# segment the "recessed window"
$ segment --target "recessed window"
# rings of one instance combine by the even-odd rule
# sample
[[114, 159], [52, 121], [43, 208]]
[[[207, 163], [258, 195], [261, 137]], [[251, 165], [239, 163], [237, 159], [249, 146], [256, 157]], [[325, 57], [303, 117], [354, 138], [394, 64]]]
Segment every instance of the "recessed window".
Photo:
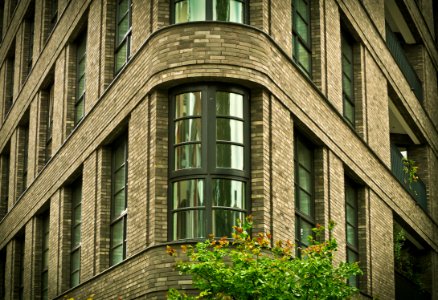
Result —
[[70, 287], [75, 287], [80, 283], [81, 245], [81, 234], [82, 212], [82, 178], [78, 178], [74, 183], [71, 188], [71, 245], [70, 260]]
[[226, 86], [197, 86], [177, 90], [171, 94], [170, 133], [170, 217], [170, 240], [205, 238], [211, 233], [218, 237], [231, 235], [232, 226], [236, 224], [236, 219], [243, 219], [248, 210], [249, 192], [249, 126], [248, 95], [244, 90]]
[[0, 156], [0, 161], [1, 167], [0, 172], [0, 220], [5, 216], [8, 210], [9, 188], [9, 181], [10, 149], [10, 142], [8, 141], [3, 150]]
[[49, 215], [47, 212], [41, 219], [42, 224], [41, 241], [41, 272], [40, 276], [41, 284], [41, 300], [48, 300], [48, 289], [49, 285], [48, 278], [49, 251]]
[[297, 247], [297, 254], [299, 254], [299, 248], [304, 248], [308, 246], [308, 237], [313, 235], [312, 227], [313, 229], [315, 226], [315, 216], [314, 183], [313, 148], [303, 139], [296, 135], [295, 138], [295, 156], [294, 160], [295, 178], [295, 218], [296, 216], [295, 225], [296, 231], [295, 236], [295, 240]]
[[6, 77], [4, 91], [4, 116], [6, 117], [11, 109], [13, 104], [14, 99], [13, 98], [14, 88], [15, 54], [15, 42], [14, 40], [13, 44], [9, 50], [6, 59], [5, 63], [6, 71], [5, 69]]
[[355, 111], [354, 88], [354, 72], [353, 65], [354, 67], [353, 58], [353, 43], [350, 37], [346, 33], [342, 33], [341, 41], [342, 45], [341, 49], [342, 55], [342, 80], [343, 102], [343, 115], [346, 121], [354, 128], [355, 124]]
[[245, 23], [246, 0], [180, 0], [182, 1], [172, 0], [172, 6], [174, 19], [174, 23], [178, 23], [200, 21], [210, 20], [241, 23]]
[[53, 120], [53, 116], [54, 94], [54, 83], [52, 83], [47, 90], [48, 91], [47, 106], [46, 127], [46, 133], [45, 154], [45, 162], [47, 163], [50, 159], [52, 156], [52, 142]]
[[[359, 261], [359, 246], [358, 217], [358, 197], [356, 188], [350, 181], [346, 180], [345, 185], [345, 200], [346, 222], [346, 240], [347, 262], [351, 263]], [[348, 280], [349, 284], [356, 287], [358, 286], [358, 280], [357, 276], [351, 276]]]
[[293, 59], [300, 67], [303, 70], [311, 77], [311, 58], [312, 54], [311, 43], [311, 29], [310, 0], [292, 0], [292, 35]]
[[116, 31], [115, 54], [115, 73], [117, 74], [121, 68], [125, 65], [128, 60], [130, 56], [131, 46], [131, 38], [132, 30], [131, 32], [132, 16], [132, 4], [131, 0], [117, 0], [116, 17]]
[[86, 60], [86, 41], [87, 37], [85, 34], [77, 40], [76, 47], [76, 96], [74, 106], [74, 121], [75, 127], [84, 116], [85, 104], [85, 94]]

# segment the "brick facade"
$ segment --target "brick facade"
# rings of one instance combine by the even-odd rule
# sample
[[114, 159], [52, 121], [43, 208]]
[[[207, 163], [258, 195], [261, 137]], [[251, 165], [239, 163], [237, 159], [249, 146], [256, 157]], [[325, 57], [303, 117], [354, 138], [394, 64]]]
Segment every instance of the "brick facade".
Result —
[[[50, 215], [49, 260], [48, 271], [50, 299], [81, 298], [94, 294], [94, 299], [122, 298], [163, 299], [169, 287], [191, 289], [191, 279], [174, 271], [175, 261], [164, 252], [169, 240], [169, 137], [170, 119], [169, 90], [184, 84], [224, 83], [246, 89], [250, 99], [250, 212], [254, 217], [254, 232], [271, 232], [275, 239], [295, 239], [294, 141], [298, 135], [307, 141], [313, 152], [315, 223], [327, 225], [330, 219], [338, 223], [333, 234], [340, 246], [334, 262], [346, 261], [345, 180], [353, 181], [358, 191], [358, 225], [360, 265], [364, 272], [359, 281], [363, 298], [394, 299], [396, 294], [393, 246], [393, 224], [398, 220], [428, 251], [426, 258], [431, 267], [426, 271], [431, 283], [438, 282], [438, 113], [437, 78], [438, 62], [437, 39], [433, 31], [432, 0], [423, 0], [420, 5], [411, 0], [403, 1], [404, 12], [412, 19], [421, 41], [406, 49], [407, 56], [423, 85], [424, 100], [419, 102], [385, 43], [385, 1], [314, 0], [311, 5], [312, 71], [310, 79], [293, 60], [291, 1], [247, 0], [247, 25], [210, 21], [191, 23], [171, 24], [171, 0], [133, 1], [131, 55], [126, 65], [115, 75], [114, 56], [116, 0], [58, 1], [57, 19], [53, 31], [50, 26], [49, 0], [23, 0], [11, 11], [11, 1], [5, 0], [0, 58], [0, 250], [6, 254], [5, 278], [7, 283], [17, 281], [19, 243], [24, 240], [24, 299], [41, 299], [42, 217]], [[119, 264], [110, 267], [110, 221], [112, 196], [111, 145], [123, 134], [128, 142], [126, 258]], [[421, 207], [391, 171], [391, 138], [393, 121], [389, 101], [393, 102], [419, 142], [408, 147], [409, 155], [419, 166], [418, 175], [426, 185], [427, 209]], [[354, 37], [354, 86], [356, 123], [353, 129], [343, 118], [341, 45], [341, 25]], [[82, 179], [82, 204], [80, 270], [80, 285], [70, 289], [71, 217], [71, 183]], [[86, 35], [87, 42], [84, 119], [74, 125], [74, 105], [76, 98], [76, 42]], [[46, 152], [49, 88], [53, 83], [54, 89], [51, 159], [46, 160]], [[23, 66], [29, 43], [26, 16], [34, 12], [32, 70]], [[6, 107], [12, 62], [14, 82], [11, 107]], [[5, 299], [16, 299], [16, 292], [6, 283]], [[433, 299], [438, 299], [437, 284], [430, 286]], [[28, 151], [23, 151], [27, 135]]]

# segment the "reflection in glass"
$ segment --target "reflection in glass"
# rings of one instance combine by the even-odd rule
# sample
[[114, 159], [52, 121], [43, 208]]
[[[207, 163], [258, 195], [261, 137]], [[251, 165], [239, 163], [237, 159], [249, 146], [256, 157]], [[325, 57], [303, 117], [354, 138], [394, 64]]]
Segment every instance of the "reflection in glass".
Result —
[[123, 219], [122, 219], [113, 224], [112, 228], [111, 237], [112, 244], [112, 248], [120, 244], [122, 244], [123, 241], [124, 225]]
[[216, 150], [217, 158], [217, 167], [226, 168], [230, 168], [234, 169], [243, 170], [244, 162], [244, 148], [241, 146], [229, 144], [221, 143], [217, 143], [217, 152]]
[[243, 122], [238, 120], [229, 119], [217, 118], [216, 130], [217, 136], [217, 140], [229, 141], [239, 143], [243, 143]]
[[203, 188], [204, 182], [202, 179], [193, 179], [187, 180], [180, 181], [173, 183], [173, 207], [174, 209], [190, 207], [195, 207], [204, 206]]
[[308, 50], [299, 42], [297, 41], [298, 42], [294, 45], [297, 47], [297, 59], [302, 67], [306, 70], [305, 71], [309, 73], [310, 71], [310, 54]]
[[184, 22], [201, 21], [206, 20], [205, 11], [205, 0], [183, 0], [175, 3], [175, 24]]
[[356, 231], [354, 227], [348, 224], [347, 225], [347, 243], [351, 245], [351, 246], [357, 246], [357, 242]]
[[244, 21], [243, 15], [244, 17], [243, 3], [239, 1], [233, 0], [213, 0], [213, 20], [232, 22], [241, 23], [245, 22]]
[[213, 233], [215, 237], [222, 237], [224, 236], [231, 237], [233, 231], [232, 227], [237, 225], [237, 219], [243, 220], [245, 213], [231, 210], [214, 209], [212, 213], [212, 227]]
[[312, 203], [310, 195], [305, 192], [301, 190], [298, 191], [299, 195], [299, 211], [309, 216], [312, 216], [312, 209], [311, 205]]
[[309, 193], [311, 193], [312, 182], [311, 173], [305, 169], [301, 167], [299, 167], [298, 170], [299, 174], [298, 175], [298, 183], [300, 187]]
[[111, 260], [110, 264], [111, 266], [121, 262], [123, 261], [123, 245], [120, 245], [112, 249], [111, 256]]
[[313, 236], [312, 225], [309, 223], [301, 219], [300, 218], [300, 223], [299, 221], [300, 227], [297, 229], [299, 230], [300, 240], [302, 245], [306, 247], [308, 246], [308, 238], [309, 236]]
[[179, 118], [189, 116], [201, 116], [201, 92], [190, 92], [186, 93], [177, 95], [175, 101], [176, 101], [175, 110], [175, 118]]
[[120, 70], [122, 66], [126, 63], [127, 57], [127, 50], [128, 50], [126, 41], [124, 42], [122, 46], [116, 51], [115, 55], [116, 57], [115, 61], [116, 67], [115, 65], [116, 72]]
[[201, 165], [201, 144], [197, 143], [195, 144], [190, 144], [178, 146], [175, 147], [175, 170], [190, 168], [199, 168]]
[[212, 206], [222, 206], [226, 207], [244, 209], [245, 207], [245, 183], [240, 181], [224, 179], [213, 179], [212, 200]]
[[304, 41], [305, 43], [309, 43], [308, 34], [308, 26], [305, 22], [301, 17], [297, 16], [296, 23], [296, 30], [299, 35]]
[[196, 141], [200, 141], [201, 137], [201, 121], [200, 117], [195, 119], [186, 119], [178, 121], [175, 122], [175, 144], [177, 144], [185, 142]]
[[233, 93], [217, 91], [216, 94], [216, 114], [219, 116], [231, 116], [239, 118], [243, 118], [243, 96], [239, 94]]
[[206, 222], [204, 214], [204, 210], [187, 210], [183, 211], [178, 211], [173, 213], [173, 240], [186, 239], [201, 238], [205, 238], [206, 234], [205, 230]]

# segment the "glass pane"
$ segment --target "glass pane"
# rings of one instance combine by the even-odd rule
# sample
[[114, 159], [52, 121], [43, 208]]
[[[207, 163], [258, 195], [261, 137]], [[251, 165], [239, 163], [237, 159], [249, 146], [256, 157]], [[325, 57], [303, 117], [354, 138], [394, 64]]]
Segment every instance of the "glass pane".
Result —
[[203, 180], [199, 179], [194, 179], [192, 180], [188, 180], [180, 181], [173, 183], [173, 209], [188, 207], [193, 207], [204, 206], [203, 193]]
[[117, 45], [122, 41], [129, 29], [129, 16], [127, 15], [125, 15], [118, 25], [118, 32], [117, 41]]
[[175, 170], [190, 168], [200, 168], [201, 164], [201, 144], [197, 143], [198, 144], [192, 144], [179, 146], [175, 147]]
[[200, 116], [202, 112], [201, 101], [201, 92], [191, 92], [187, 93], [176, 95], [175, 114], [175, 118], [190, 116]]
[[75, 272], [74, 271], [71, 275], [70, 281], [71, 283], [71, 287], [73, 287], [77, 286], [80, 282], [79, 275], [79, 271]]
[[74, 208], [74, 216], [73, 225], [75, 225], [81, 223], [81, 205], [79, 205]]
[[352, 124], [353, 126], [354, 124], [354, 117], [355, 111], [354, 113], [354, 108], [349, 101], [344, 100], [344, 117], [349, 120]]
[[217, 143], [217, 167], [226, 168], [231, 168], [241, 170], [243, 170], [244, 160], [244, 147], [235, 145], [227, 144]]
[[118, 20], [121, 18], [119, 17], [123, 15], [128, 11], [129, 5], [129, 1], [127, 0], [119, 0], [118, 3]]
[[84, 112], [84, 103], [83, 98], [81, 101], [76, 104], [75, 111], [75, 122], [77, 122], [82, 119]]
[[228, 21], [232, 22], [243, 23], [243, 3], [239, 1], [231, 0], [213, 0], [213, 20], [224, 21]]
[[308, 7], [307, 1], [303, 0], [298, 0], [294, 1], [294, 3], [296, 5], [296, 9], [299, 14], [304, 18], [307, 18], [307, 5]]
[[300, 43], [302, 42], [297, 41], [296, 45], [297, 49], [297, 59], [300, 64], [305, 70], [306, 72], [310, 73], [310, 54], [306, 48]]
[[311, 173], [303, 168], [302, 167], [298, 167], [298, 183], [300, 187], [309, 193], [312, 193], [312, 182]]
[[173, 239], [176, 240], [183, 239], [202, 238], [206, 238], [206, 221], [204, 215], [204, 210], [190, 210], [188, 211], [180, 211], [173, 214]]
[[347, 243], [353, 246], [357, 246], [356, 237], [357, 239], [356, 233], [356, 229], [352, 226], [347, 224]]
[[243, 96], [239, 94], [218, 91], [216, 94], [216, 114], [220, 116], [231, 116], [241, 118], [243, 118]]
[[241, 121], [228, 119], [218, 118], [216, 122], [216, 126], [217, 140], [221, 140], [234, 142], [239, 143], [243, 143], [243, 122]]
[[230, 210], [226, 210], [214, 209], [212, 213], [212, 227], [213, 233], [215, 237], [221, 237], [225, 236], [230, 237], [233, 231], [233, 226], [237, 225], [237, 219], [244, 220], [244, 213]]
[[81, 226], [79, 225], [75, 227], [74, 227], [72, 231], [72, 248], [78, 246], [80, 244], [81, 240]]
[[344, 94], [348, 96], [351, 100], [353, 97], [352, 83], [348, 77], [343, 74], [342, 79], [343, 86], [343, 90]]
[[313, 232], [312, 230], [313, 226], [309, 223], [301, 219], [300, 220], [299, 225], [300, 223], [299, 234], [299, 239], [304, 246], [308, 246], [308, 238], [309, 236], [313, 236]]
[[312, 170], [312, 151], [305, 145], [299, 140], [297, 140], [297, 150], [298, 162], [308, 170]]
[[308, 36], [308, 26], [303, 20], [300, 16], [297, 16], [296, 23], [295, 22], [296, 28], [296, 30], [298, 34], [304, 41], [307, 45], [309, 43]]
[[114, 174], [114, 193], [116, 193], [125, 187], [126, 182], [125, 175], [125, 167], [121, 167], [121, 168], [117, 170]]
[[123, 245], [121, 245], [111, 250], [111, 260], [110, 264], [113, 265], [114, 265], [123, 261]]
[[213, 179], [212, 198], [212, 206], [223, 206], [232, 208], [236, 208], [245, 209], [245, 183], [240, 181], [231, 180], [223, 179]]
[[352, 46], [347, 40], [345, 37], [342, 37], [342, 54], [350, 63], [352, 62], [353, 52]]
[[125, 142], [123, 139], [123, 142], [122, 142], [116, 146], [113, 151], [114, 167], [114, 169], [117, 169], [125, 163]]
[[299, 207], [299, 211], [309, 216], [312, 216], [312, 200], [310, 195], [305, 192], [301, 190], [299, 190], [298, 193], [299, 197], [298, 202]]
[[84, 94], [85, 88], [85, 76], [84, 76], [80, 78], [78, 82], [78, 88], [77, 93], [78, 97], [82, 96], [83, 92]]
[[200, 141], [201, 137], [201, 120], [202, 119], [199, 118], [195, 119], [188, 119], [182, 120], [175, 122], [175, 144], [192, 141]]
[[205, 0], [186, 0], [175, 3], [175, 23], [187, 22], [192, 21], [202, 21], [206, 19], [205, 14]]
[[122, 219], [118, 221], [111, 226], [112, 229], [111, 234], [111, 246], [112, 248], [118, 245], [122, 244], [124, 235], [124, 224], [123, 219]]
[[356, 214], [356, 212], [354, 208], [348, 205], [346, 207], [346, 212], [347, 222], [353, 225], [357, 225]]
[[115, 56], [115, 65], [116, 63], [115, 69], [117, 73], [123, 66], [126, 63], [127, 59], [127, 44], [125, 40], [120, 48], [116, 51]]
[[71, 254], [71, 271], [76, 271], [80, 269], [80, 252], [78, 249]]
[[352, 65], [343, 55], [342, 57], [342, 68], [343, 74], [349, 78], [351, 81], [352, 77]]
[[[80, 77], [84, 75], [85, 73], [85, 64], [86, 62], [85, 57], [82, 57], [78, 63], [77, 77], [79, 78]], [[81, 55], [83, 55], [82, 53]]]
[[43, 252], [42, 265], [42, 269], [45, 270], [48, 268], [49, 251], [45, 251]]
[[41, 282], [43, 289], [46, 289], [48, 286], [48, 272], [43, 272], [42, 275]]
[[358, 260], [358, 256], [355, 252], [350, 249], [347, 249], [347, 262], [351, 263], [359, 261]]
[[113, 217], [117, 217], [121, 215], [121, 214], [125, 209], [126, 203], [125, 198], [125, 192], [126, 191], [122, 190], [114, 196], [114, 202], [113, 213]]
[[346, 200], [351, 206], [355, 207], [356, 205], [356, 192], [354, 188], [352, 188], [348, 183], [345, 187]]

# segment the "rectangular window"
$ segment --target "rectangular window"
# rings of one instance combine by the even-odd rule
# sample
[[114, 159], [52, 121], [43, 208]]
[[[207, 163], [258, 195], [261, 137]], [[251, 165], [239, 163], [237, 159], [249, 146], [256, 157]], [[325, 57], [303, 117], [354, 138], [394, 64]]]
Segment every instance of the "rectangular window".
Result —
[[313, 229], [315, 226], [315, 211], [314, 188], [314, 169], [313, 150], [303, 139], [296, 135], [295, 138], [295, 150], [294, 165], [295, 177], [294, 181], [295, 193], [295, 230], [295, 240], [297, 248], [297, 253], [299, 256], [299, 248], [304, 248], [308, 246], [308, 237], [313, 235], [312, 227]]
[[84, 33], [76, 43], [76, 94], [74, 106], [74, 121], [75, 127], [84, 116], [85, 101], [85, 97], [86, 63], [86, 41], [87, 37]]
[[24, 57], [23, 74], [22, 80], [24, 84], [24, 82], [27, 78], [32, 68], [33, 62], [32, 58], [33, 54], [34, 42], [34, 11], [35, 3], [31, 2], [29, 10], [26, 14], [24, 21], [24, 38], [23, 53]]
[[49, 86], [48, 90], [48, 94], [47, 105], [48, 105], [47, 112], [47, 122], [45, 150], [45, 162], [47, 163], [50, 159], [52, 155], [52, 136], [53, 120], [53, 116], [54, 94], [54, 85], [53, 83]]
[[[347, 178], [345, 184], [345, 191], [346, 231], [346, 242], [347, 262], [351, 262], [350, 263], [359, 261], [359, 246], [358, 217], [358, 196], [357, 189]], [[348, 279], [349, 284], [353, 286], [358, 287], [358, 278], [355, 276], [353, 276]]]
[[14, 76], [15, 54], [15, 46], [13, 45], [10, 50], [8, 55], [6, 59], [6, 74], [5, 89], [4, 110], [4, 116], [6, 117], [12, 107], [13, 102], [14, 82]]
[[14, 298], [21, 300], [24, 299], [24, 266], [25, 244], [24, 233], [20, 233], [20, 235], [15, 239], [16, 249], [16, 254], [15, 252], [16, 258], [15, 262], [16, 264], [16, 271], [18, 276], [16, 277], [14, 294]]
[[130, 56], [131, 44], [131, 38], [132, 30], [131, 32], [132, 20], [132, 4], [131, 0], [117, 0], [116, 23], [116, 33], [115, 56], [115, 73], [117, 74], [120, 70], [127, 62]]
[[311, 27], [310, 4], [310, 0], [292, 0], [292, 42], [293, 54], [292, 56], [295, 62], [307, 73], [310, 78], [311, 76], [311, 57], [312, 53], [311, 44]]
[[49, 250], [49, 213], [46, 213], [41, 219], [42, 225], [41, 230], [42, 228], [41, 243], [41, 274], [40, 278], [41, 282], [41, 300], [48, 300], [48, 288], [49, 284], [48, 279], [48, 272]]
[[178, 23], [200, 21], [210, 20], [241, 23], [245, 23], [245, 13], [247, 1], [243, 0], [172, 0], [172, 11], [174, 23]]
[[78, 178], [74, 183], [71, 188], [71, 197], [72, 201], [71, 216], [71, 222], [72, 226], [71, 231], [71, 242], [70, 265], [70, 287], [76, 287], [80, 282], [80, 269], [81, 257], [80, 259], [81, 251], [81, 232], [82, 208], [81, 204], [82, 200], [82, 178]]
[[9, 174], [10, 156], [9, 152], [10, 146], [9, 142], [8, 142], [0, 156], [1, 162], [0, 160], [1, 166], [1, 172], [0, 177], [1, 175], [0, 196], [0, 220], [6, 215], [8, 208], [9, 186]]
[[126, 256], [126, 237], [127, 215], [127, 185], [128, 163], [128, 141], [127, 136], [122, 136], [113, 143], [112, 152], [111, 180], [112, 184], [111, 195], [111, 220], [110, 224], [111, 229], [110, 248], [110, 266], [114, 265], [124, 260]]
[[1, 300], [5, 299], [6, 275], [6, 250], [5, 248], [0, 250], [0, 298]]
[[354, 128], [355, 126], [355, 111], [354, 88], [353, 49], [353, 43], [351, 37], [344, 32], [342, 32], [341, 41], [342, 45], [341, 49], [342, 55], [342, 80], [343, 102], [343, 115], [346, 121]]
[[56, 24], [58, 17], [58, 0], [49, 0], [50, 10], [50, 20], [49, 18], [50, 23], [49, 32], [52, 32]]

